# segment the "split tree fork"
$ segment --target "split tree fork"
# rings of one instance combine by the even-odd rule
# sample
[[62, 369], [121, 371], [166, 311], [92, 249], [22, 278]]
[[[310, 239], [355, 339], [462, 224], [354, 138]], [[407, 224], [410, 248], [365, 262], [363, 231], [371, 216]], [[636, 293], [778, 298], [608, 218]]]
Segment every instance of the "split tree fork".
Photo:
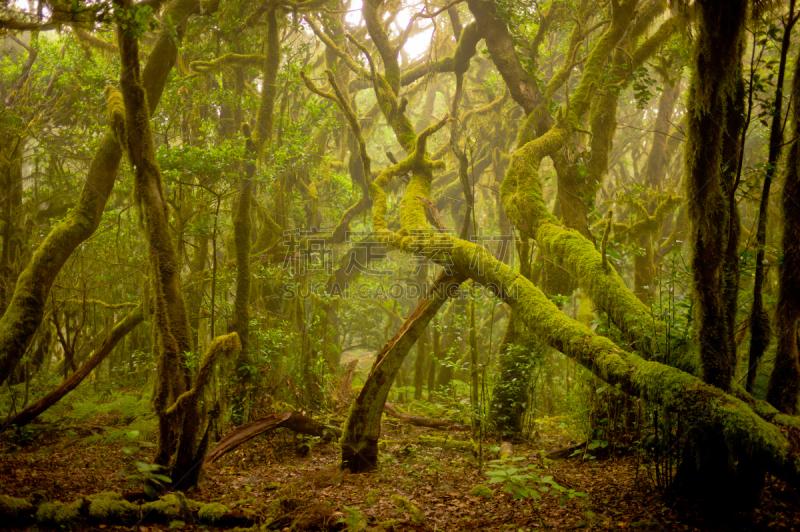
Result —
[[196, 485], [200, 474], [200, 465], [206, 452], [212, 424], [221, 413], [217, 402], [207, 396], [209, 386], [217, 372], [225, 371], [242, 347], [236, 332], [213, 339], [194, 376], [184, 355], [192, 350], [191, 332], [180, 283], [179, 262], [169, 230], [169, 207], [165, 197], [160, 168], [156, 156], [148, 109], [148, 96], [143, 84], [139, 58], [138, 38], [143, 30], [136, 24], [135, 6], [128, 0], [114, 0], [117, 11], [117, 32], [121, 62], [120, 85], [125, 113], [124, 130], [120, 132], [119, 142], [124, 145], [134, 173], [134, 199], [139, 205], [148, 247], [157, 369], [157, 376], [154, 402], [158, 421], [158, 441], [155, 462], [163, 467], [175, 488], [185, 489]]

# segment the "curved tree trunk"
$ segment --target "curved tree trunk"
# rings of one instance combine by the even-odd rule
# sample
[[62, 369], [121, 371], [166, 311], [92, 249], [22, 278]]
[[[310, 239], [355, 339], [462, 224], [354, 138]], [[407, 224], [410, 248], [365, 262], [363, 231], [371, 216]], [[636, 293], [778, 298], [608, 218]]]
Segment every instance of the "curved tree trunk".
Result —
[[380, 434], [380, 422], [383, 408], [394, 380], [405, 358], [430, 321], [448, 298], [452, 296], [464, 279], [462, 276], [449, 276], [443, 272], [436, 280], [425, 298], [420, 301], [401, 329], [386, 345], [377, 356], [369, 375], [360, 393], [353, 402], [344, 428], [341, 446], [341, 467], [354, 473], [375, 470], [378, 462], [378, 441]]
[[[153, 315], [158, 365], [155, 406], [158, 417], [159, 434], [156, 462], [167, 469], [174, 488], [183, 489], [196, 485], [200, 475], [199, 461], [203, 459], [208, 441], [208, 424], [200, 402], [217, 366], [240, 351], [241, 345], [236, 332], [217, 338], [211, 344], [194, 379], [185, 361], [185, 354], [192, 349], [191, 332], [180, 283], [179, 262], [169, 229], [169, 214], [148, 113], [147, 96], [140, 71], [138, 38], [121, 22], [118, 28], [121, 68], [120, 86], [125, 106], [126, 142], [127, 152], [135, 174], [134, 183], [135, 200], [139, 202], [147, 241], [153, 299]], [[116, 0], [122, 12], [134, 8], [129, 0]], [[214, 418], [213, 412], [207, 417]]]

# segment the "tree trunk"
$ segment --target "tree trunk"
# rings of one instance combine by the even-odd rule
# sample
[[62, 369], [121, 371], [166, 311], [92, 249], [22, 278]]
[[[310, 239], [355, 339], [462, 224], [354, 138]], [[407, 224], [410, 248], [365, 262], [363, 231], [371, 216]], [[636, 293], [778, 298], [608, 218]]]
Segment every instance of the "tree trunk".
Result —
[[788, 414], [798, 415], [798, 396], [800, 392], [800, 353], [798, 349], [798, 320], [800, 320], [800, 230], [800, 205], [800, 145], [798, 139], [800, 132], [800, 86], [800, 54], [796, 61], [792, 91], [792, 133], [794, 140], [791, 146], [788, 158], [782, 200], [782, 240], [783, 258], [779, 268], [779, 287], [776, 317], [778, 341], [774, 368], [770, 377], [767, 393], [767, 400], [779, 410]]
[[782, 41], [772, 120], [770, 132], [768, 157], [758, 214], [756, 236], [756, 253], [753, 301], [750, 314], [750, 334], [751, 334], [748, 369], [746, 380], [746, 390], [752, 394], [759, 363], [771, 340], [771, 327], [769, 316], [764, 308], [763, 293], [766, 272], [765, 263], [765, 253], [766, 237], [769, 209], [769, 199], [771, 186], [782, 151], [783, 137], [783, 89], [786, 66], [791, 39], [791, 33], [794, 22], [794, 0], [790, 0], [789, 12], [784, 23], [784, 33]]
[[[206, 353], [194, 382], [184, 356], [192, 349], [191, 333], [180, 283], [177, 255], [169, 232], [169, 214], [149, 120], [147, 97], [140, 70], [138, 40], [130, 28], [123, 28], [121, 24], [117, 31], [122, 65], [120, 84], [125, 107], [127, 150], [135, 175], [134, 184], [135, 199], [139, 203], [147, 240], [153, 299], [153, 314], [158, 370], [155, 407], [159, 420], [159, 437], [155, 461], [167, 470], [175, 488], [184, 489], [195, 485], [199, 477], [198, 459], [202, 459], [208, 440], [208, 427], [203, 428], [204, 415], [199, 408], [199, 402], [218, 364], [225, 358], [235, 356], [242, 347], [235, 333], [215, 339]], [[130, 0], [117, 0], [122, 11], [131, 9]]]
[[353, 402], [344, 428], [341, 447], [341, 467], [354, 473], [374, 470], [378, 463], [378, 441], [380, 434], [380, 422], [383, 408], [395, 377], [403, 361], [432, 318], [463, 281], [464, 277], [447, 275], [444, 271], [436, 280], [424, 300], [420, 301], [402, 327], [377, 356], [370, 373], [359, 395]]

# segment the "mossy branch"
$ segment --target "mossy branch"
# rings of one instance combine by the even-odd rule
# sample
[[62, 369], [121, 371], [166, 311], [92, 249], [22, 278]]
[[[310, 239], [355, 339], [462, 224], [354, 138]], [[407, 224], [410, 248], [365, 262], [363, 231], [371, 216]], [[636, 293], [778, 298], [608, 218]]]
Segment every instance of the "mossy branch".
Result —
[[108, 104], [108, 111], [109, 127], [113, 132], [120, 146], [124, 148], [127, 142], [127, 138], [125, 120], [125, 105], [121, 93], [115, 87], [108, 85], [104, 90]]
[[91, 47], [105, 52], [115, 54], [119, 52], [119, 48], [114, 44], [99, 38], [84, 30], [77, 27], [73, 27], [73, 32], [78, 39], [79, 40], [87, 44]]
[[346, 52], [333, 41], [329, 36], [319, 29], [311, 16], [307, 15], [304, 19], [314, 33], [325, 45], [332, 53], [341, 59], [350, 70], [360, 77], [371, 80], [374, 76], [374, 70], [371, 72], [358, 65], [351, 55]]
[[210, 382], [217, 367], [224, 360], [233, 359], [241, 349], [241, 343], [236, 332], [215, 338], [207, 350], [192, 388], [177, 398], [173, 404], [164, 412], [168, 416], [172, 416], [181, 411], [188, 406], [196, 404]]
[[602, 266], [605, 271], [608, 272], [608, 263], [606, 255], [607, 253], [607, 247], [612, 227], [612, 221], [613, 211], [609, 210], [606, 217], [606, 221], [603, 235], [601, 243], [601, 248]]
[[639, 46], [635, 49], [631, 55], [631, 69], [634, 70], [642, 66], [646, 60], [653, 56], [658, 49], [678, 30], [678, 22], [676, 18], [672, 17], [666, 21], [648, 38]]
[[254, 67], [261, 68], [266, 60], [266, 56], [259, 54], [242, 54], [228, 53], [212, 61], [194, 61], [190, 63], [190, 67], [193, 71], [210, 74], [219, 72], [225, 68], [234, 67]]

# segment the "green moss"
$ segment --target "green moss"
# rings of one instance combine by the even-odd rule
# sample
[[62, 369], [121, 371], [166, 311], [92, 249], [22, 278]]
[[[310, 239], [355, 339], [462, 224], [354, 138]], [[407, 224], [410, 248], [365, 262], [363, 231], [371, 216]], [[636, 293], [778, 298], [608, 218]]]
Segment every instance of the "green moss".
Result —
[[371, 489], [366, 495], [364, 499], [364, 503], [369, 506], [371, 506], [378, 502], [380, 498], [380, 493], [381, 493], [379, 489]]
[[32, 511], [34, 506], [26, 499], [18, 498], [5, 495], [0, 495], [0, 516], [11, 518], [15, 518]]
[[393, 495], [392, 500], [397, 508], [404, 511], [408, 514], [411, 521], [414, 525], [422, 526], [427, 523], [427, 519], [417, 506], [405, 498], [399, 495]]
[[49, 502], [42, 504], [39, 508], [36, 514], [37, 521], [41, 523], [50, 524], [60, 526], [72, 523], [79, 519], [81, 508], [85, 500], [81, 498], [71, 503]]
[[90, 496], [89, 515], [94, 518], [105, 521], [118, 520], [132, 515], [138, 510], [137, 506], [123, 499], [120, 494], [113, 492], [102, 492]]
[[174, 494], [168, 494], [158, 500], [146, 503], [141, 506], [141, 509], [143, 513], [153, 512], [167, 520], [173, 520], [181, 517], [181, 506], [182, 504], [180, 498]]
[[240, 54], [230, 53], [224, 55], [213, 61], [194, 61], [190, 63], [190, 68], [198, 72], [204, 72], [209, 74], [218, 72], [227, 67], [258, 67], [262, 65], [266, 59], [264, 55], [258, 54]]
[[125, 107], [121, 93], [114, 87], [109, 85], [104, 90], [107, 100], [109, 124], [109, 128], [114, 134], [120, 147], [124, 147], [126, 142]]
[[473, 487], [470, 491], [470, 495], [479, 497], [488, 498], [493, 498], [494, 494], [490, 488], [483, 484], [480, 484]]
[[198, 512], [198, 517], [202, 522], [211, 524], [222, 518], [225, 514], [230, 512], [230, 509], [226, 506], [220, 503], [210, 503], [202, 506]]

